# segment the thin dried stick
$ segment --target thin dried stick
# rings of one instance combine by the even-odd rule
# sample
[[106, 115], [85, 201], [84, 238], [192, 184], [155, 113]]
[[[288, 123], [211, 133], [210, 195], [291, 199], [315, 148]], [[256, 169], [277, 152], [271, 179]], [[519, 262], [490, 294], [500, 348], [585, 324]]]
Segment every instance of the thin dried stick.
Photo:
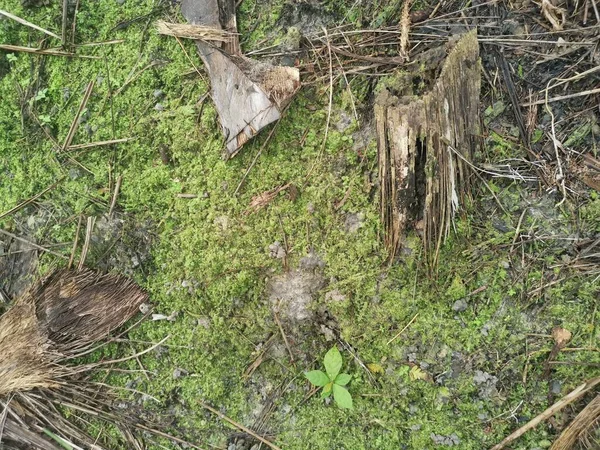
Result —
[[68, 269], [72, 269], [71, 268], [73, 264], [76, 251], [79, 239], [79, 235], [82, 223], [83, 216], [81, 215], [80, 214], [73, 244], [70, 259], [69, 257]]
[[64, 142], [61, 150], [64, 151], [70, 146], [79, 125], [79, 119], [90, 97], [95, 84], [95, 80], [92, 80], [87, 86], [85, 91], [84, 96], [81, 102], [78, 110], [71, 124], [71, 126]]
[[552, 142], [554, 147], [559, 176], [557, 180], [560, 184], [562, 189], [563, 198], [556, 206], [560, 206], [567, 198], [565, 182], [565, 176], [564, 176], [562, 164], [559, 153], [559, 146], [562, 147], [562, 144], [558, 140], [556, 136], [555, 127], [555, 118], [554, 114], [552, 110], [548, 105], [548, 90], [546, 90], [545, 101], [545, 106], [547, 111], [551, 117], [551, 134]]
[[[179, 37], [175, 36], [176, 39], [179, 45], [183, 51], [186, 57], [196, 72], [200, 77], [206, 84], [209, 84], [204, 76], [197, 67], [185, 48]], [[212, 100], [212, 95], [211, 98]]]
[[234, 421], [219, 411], [215, 409], [201, 401], [198, 401], [200, 405], [211, 412], [240, 430], [244, 432], [258, 440], [268, 446], [273, 450], [281, 450], [281, 448], [272, 443], [254, 432], [250, 429], [241, 424]]
[[86, 236], [82, 250], [78, 267], [80, 271], [83, 269], [91, 241], [91, 237], [93, 229], [95, 222], [95, 217], [90, 216], [87, 220]]
[[63, 43], [63, 47], [65, 45], [66, 41], [67, 30], [68, 10], [68, 6], [69, 0], [63, 0], [62, 11], [62, 28], [61, 39]]
[[419, 313], [416, 313], [414, 317], [409, 321], [405, 327], [401, 330], [392, 338], [387, 342], [387, 345], [391, 344], [394, 340], [398, 338], [417, 318], [419, 315]]
[[534, 428], [539, 424], [581, 397], [600, 383], [600, 377], [596, 377], [583, 383], [560, 400], [520, 428], [507, 437], [501, 442], [492, 448], [491, 450], [500, 450], [521, 436], [528, 431]]
[[123, 177], [120, 175], [117, 179], [113, 195], [110, 206], [108, 215], [110, 216], [108, 217], [112, 217], [113, 212], [116, 205], [117, 200]]
[[575, 81], [580, 79], [595, 72], [600, 71], [600, 65], [597, 66], [593, 68], [577, 74], [571, 77], [564, 79], [560, 79], [560, 81], [550, 86], [548, 86], [545, 90], [538, 92], [540, 93], [554, 88], [569, 82], [571, 81]]
[[521, 105], [526, 107], [529, 106], [537, 105], [554, 102], [573, 98], [590, 95], [596, 94], [600, 93], [600, 88], [596, 88], [594, 89], [588, 90], [572, 94], [550, 98], [528, 103]]
[[59, 257], [63, 259], [69, 259], [63, 255], [53, 251], [45, 247], [41, 246], [7, 231], [0, 228], [0, 234], [3, 234], [11, 238], [27, 244], [37, 249], [53, 255]]
[[17, 16], [0, 9], [0, 15], [3, 15], [11, 19], [12, 19], [21, 24], [42, 32], [57, 39], [61, 38], [57, 35], [47, 30], [29, 22]]
[[286, 335], [284, 331], [276, 310], [273, 310], [274, 317], [284, 341], [286, 347], [290, 356], [290, 361], [293, 366], [294, 364], [294, 358], [288, 341]]
[[332, 48], [331, 43], [329, 39], [328, 33], [326, 28], [323, 28], [327, 42], [327, 46], [329, 59], [329, 100], [328, 111], [325, 129], [325, 133], [321, 148], [318, 156], [315, 160], [312, 166], [309, 170], [305, 178], [306, 180], [304, 185], [306, 185], [313, 171], [316, 167], [321, 158], [321, 157], [324, 152], [328, 136], [329, 129], [331, 118], [333, 99], [333, 84], [334, 80], [333, 73], [333, 67]]
[[[236, 196], [247, 177], [249, 173], [252, 169], [265, 148], [270, 141], [281, 120], [285, 111], [282, 111], [280, 119], [274, 124], [265, 141], [257, 153], [255, 157], [250, 165], [247, 169], [242, 178], [238, 184], [235, 190], [233, 195]], [[285, 108], [289, 107], [289, 105]]]
[[95, 142], [83, 144], [71, 145], [66, 149], [66, 152], [74, 151], [79, 150], [86, 149], [94, 147], [104, 146], [122, 143], [129, 142], [135, 138], [120, 138], [122, 139], [117, 139], [102, 141]]
[[73, 15], [72, 27], [71, 44], [73, 46], [75, 46], [75, 34], [77, 17], [80, 1], [81, 0], [77, 0], [75, 5], [75, 9]]
[[4, 213], [0, 214], [0, 220], [12, 214], [26, 206], [31, 203], [32, 203], [49, 191], [53, 189], [65, 179], [65, 177], [63, 177], [39, 193], [28, 199], [22, 202]]
[[54, 49], [43, 49], [28, 47], [14, 45], [4, 44], [0, 44], [0, 49], [9, 51], [31, 53], [40, 55], [53, 56], [57, 56], [74, 57], [90, 59], [100, 59], [97, 56], [79, 55], [72, 53]]

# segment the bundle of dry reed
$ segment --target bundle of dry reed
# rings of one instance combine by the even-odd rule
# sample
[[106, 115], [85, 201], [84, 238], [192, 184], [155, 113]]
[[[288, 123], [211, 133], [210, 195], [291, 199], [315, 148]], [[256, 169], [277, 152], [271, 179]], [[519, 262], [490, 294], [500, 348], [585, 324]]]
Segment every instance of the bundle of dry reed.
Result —
[[[143, 448], [137, 432], [143, 430], [166, 436], [132, 414], [114, 407], [115, 392], [103, 384], [93, 382], [88, 375], [101, 367], [106, 367], [106, 362], [91, 364], [82, 363], [80, 358], [110, 340], [110, 333], [121, 326], [138, 312], [140, 306], [147, 298], [147, 294], [132, 281], [119, 276], [102, 274], [87, 269], [82, 271], [57, 270], [36, 283], [17, 299], [0, 320], [0, 447], [52, 450], [84, 448], [102, 449], [101, 439], [88, 433], [90, 419], [107, 422], [120, 430], [129, 448]], [[65, 409], [70, 410], [70, 421], [65, 418]]]

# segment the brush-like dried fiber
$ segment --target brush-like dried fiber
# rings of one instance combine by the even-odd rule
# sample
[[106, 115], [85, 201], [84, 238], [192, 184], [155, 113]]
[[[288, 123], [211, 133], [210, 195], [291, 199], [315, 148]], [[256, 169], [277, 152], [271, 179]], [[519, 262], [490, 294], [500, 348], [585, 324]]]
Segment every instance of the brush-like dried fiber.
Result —
[[209, 41], [226, 42], [231, 38], [232, 34], [220, 29], [201, 25], [172, 23], [161, 21], [156, 22], [158, 34], [168, 35], [182, 38]]
[[573, 449], [578, 440], [585, 440], [587, 434], [600, 425], [600, 395], [597, 395], [574, 419], [553, 444], [550, 450], [566, 450]]
[[49, 387], [54, 385], [52, 380], [54, 365], [58, 355], [52, 352], [46, 331], [41, 327], [35, 313], [35, 305], [30, 301], [22, 300], [16, 304], [0, 318], [0, 398], [10, 393], [41, 387]]
[[110, 337], [110, 332], [121, 326], [139, 311], [139, 307], [148, 297], [133, 281], [116, 275], [102, 274], [88, 269], [80, 271], [56, 270], [41, 280], [16, 299], [13, 305], [0, 319], [0, 403], [3, 407], [0, 414], [6, 418], [0, 425], [0, 449], [4, 440], [20, 448], [53, 450], [58, 447], [40, 432], [47, 428], [53, 428], [53, 432], [87, 447], [100, 449], [95, 440], [60, 414], [57, 405], [74, 408], [111, 423], [122, 430], [124, 438], [135, 443], [131, 430], [138, 421], [111, 406], [111, 393], [101, 393], [81, 379], [80, 373], [94, 369], [94, 364], [82, 367], [68, 363], [84, 351]]
[[31, 289], [27, 294], [36, 305], [36, 315], [42, 326], [47, 330], [49, 339], [61, 353], [68, 355], [76, 353], [90, 344], [108, 336], [111, 331], [119, 327], [139, 311], [139, 306], [147, 299], [147, 295], [131, 280], [111, 274], [101, 274], [90, 270], [78, 271], [60, 270], [51, 274]]

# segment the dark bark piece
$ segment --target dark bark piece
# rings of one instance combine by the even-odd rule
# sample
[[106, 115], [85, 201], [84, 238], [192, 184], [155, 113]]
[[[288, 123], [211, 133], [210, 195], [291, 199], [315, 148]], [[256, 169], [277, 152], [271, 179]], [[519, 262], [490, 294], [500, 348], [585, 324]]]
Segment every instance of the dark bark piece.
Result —
[[480, 144], [479, 107], [480, 77], [480, 67], [477, 36], [475, 30], [462, 37], [450, 51], [435, 82], [429, 91], [419, 96], [410, 95], [413, 81], [409, 75], [405, 83], [406, 89], [395, 94], [384, 89], [376, 100], [375, 111], [378, 139], [381, 220], [385, 228], [385, 244], [393, 258], [402, 245], [403, 236], [411, 225], [422, 224], [426, 251], [432, 263], [436, 264], [440, 247], [449, 234], [452, 219], [470, 190], [470, 162], [473, 154]]
[[[299, 71], [294, 68], [274, 66], [252, 60], [241, 54], [238, 36], [234, 34], [230, 41], [217, 46], [201, 41], [196, 41], [199, 53], [210, 75], [212, 88], [212, 98], [216, 108], [226, 140], [226, 158], [234, 156], [246, 142], [258, 133], [261, 129], [280, 118], [282, 109], [287, 105], [300, 85]], [[181, 6], [184, 17], [192, 24], [210, 26], [233, 33], [237, 33], [234, 0], [183, 0]]]

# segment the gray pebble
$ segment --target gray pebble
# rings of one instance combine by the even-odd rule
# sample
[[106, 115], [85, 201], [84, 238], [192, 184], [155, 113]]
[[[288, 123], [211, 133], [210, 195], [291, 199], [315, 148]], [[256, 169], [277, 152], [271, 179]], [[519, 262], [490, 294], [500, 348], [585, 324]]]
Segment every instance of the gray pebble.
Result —
[[173, 377], [174, 379], [178, 379], [188, 375], [188, 371], [187, 371], [184, 369], [180, 368], [176, 368], [173, 372]]
[[459, 300], [458, 300], [453, 304], [452, 309], [456, 312], [461, 312], [465, 311], [468, 307], [468, 305], [466, 301], [462, 299], [461, 299]]

